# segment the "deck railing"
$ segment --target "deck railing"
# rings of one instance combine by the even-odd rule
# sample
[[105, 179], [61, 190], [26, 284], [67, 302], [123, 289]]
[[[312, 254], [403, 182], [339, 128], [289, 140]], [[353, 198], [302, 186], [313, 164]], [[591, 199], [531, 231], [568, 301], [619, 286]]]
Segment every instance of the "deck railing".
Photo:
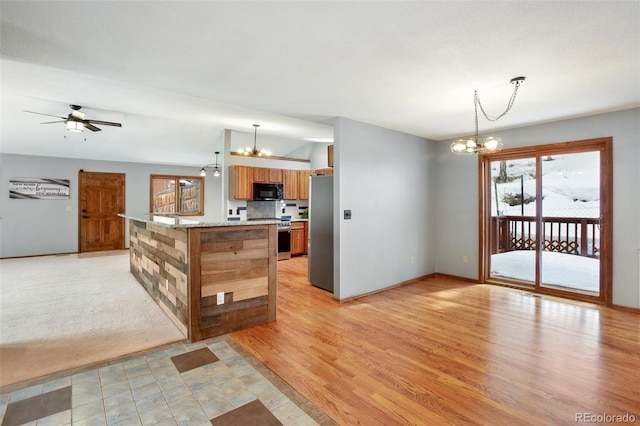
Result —
[[[542, 250], [585, 256], [595, 258], [599, 258], [599, 218], [563, 217], [543, 217], [542, 224], [544, 228], [542, 246]], [[491, 226], [492, 233], [491, 238], [491, 253], [496, 254], [516, 250], [536, 250], [536, 218], [532, 216], [493, 216]]]

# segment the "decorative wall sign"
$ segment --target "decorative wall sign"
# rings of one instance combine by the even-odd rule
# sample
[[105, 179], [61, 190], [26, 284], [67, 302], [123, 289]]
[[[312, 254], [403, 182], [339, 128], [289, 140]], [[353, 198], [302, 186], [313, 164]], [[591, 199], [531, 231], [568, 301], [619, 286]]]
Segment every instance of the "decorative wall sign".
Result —
[[9, 179], [9, 188], [10, 198], [19, 199], [70, 199], [70, 181], [63, 179], [24, 178]]

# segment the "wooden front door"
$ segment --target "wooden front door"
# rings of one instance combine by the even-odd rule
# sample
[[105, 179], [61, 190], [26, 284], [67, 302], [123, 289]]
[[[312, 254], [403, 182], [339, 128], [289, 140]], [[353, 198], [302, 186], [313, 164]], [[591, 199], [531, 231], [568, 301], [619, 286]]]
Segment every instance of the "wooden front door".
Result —
[[79, 171], [79, 252], [85, 252], [124, 249], [124, 218], [118, 216], [118, 213], [124, 213], [125, 203], [125, 175], [117, 173], [87, 172]]

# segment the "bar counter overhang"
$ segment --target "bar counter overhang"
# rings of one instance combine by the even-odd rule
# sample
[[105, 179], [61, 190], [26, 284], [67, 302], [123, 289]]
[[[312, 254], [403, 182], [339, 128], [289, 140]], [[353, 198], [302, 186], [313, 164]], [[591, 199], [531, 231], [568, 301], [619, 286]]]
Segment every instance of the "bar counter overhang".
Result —
[[134, 216], [122, 214], [129, 222], [130, 246], [130, 271], [156, 302], [183, 333], [188, 341], [194, 342], [276, 320], [277, 264], [277, 220], [270, 220], [245, 222], [237, 221], [216, 223], [200, 222], [182, 217], [144, 214]]

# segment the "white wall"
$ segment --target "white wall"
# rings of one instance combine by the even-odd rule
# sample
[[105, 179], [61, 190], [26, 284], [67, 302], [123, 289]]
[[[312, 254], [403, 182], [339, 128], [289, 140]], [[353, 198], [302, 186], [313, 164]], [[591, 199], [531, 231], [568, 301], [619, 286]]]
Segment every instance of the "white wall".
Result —
[[310, 166], [311, 170], [323, 169], [329, 167], [328, 162], [328, 147], [334, 143], [326, 143], [314, 142], [311, 148], [310, 158], [311, 164]]
[[[637, 252], [640, 246], [640, 108], [623, 111], [533, 126], [499, 132], [485, 132], [502, 138], [506, 148], [528, 146], [613, 136], [613, 235], [613, 304], [640, 308], [639, 268]], [[478, 247], [479, 243], [478, 228], [478, 159], [474, 156], [457, 156], [449, 152], [449, 143], [440, 142], [437, 149], [437, 186], [446, 190], [438, 190], [432, 200], [437, 206], [437, 223], [434, 244], [438, 247], [436, 268], [437, 272], [478, 279]], [[463, 254], [469, 256], [469, 263], [465, 265], [462, 261]]]
[[[126, 173], [126, 212], [130, 214], [145, 213], [149, 211], [150, 174], [164, 174], [198, 176], [200, 170], [196, 167], [188, 167], [89, 160], [52, 157], [29, 156], [9, 154], [0, 154], [0, 216], [1, 220], [0, 249], [0, 257], [8, 257], [78, 252], [78, 173], [80, 169], [93, 172], [103, 172]], [[8, 179], [20, 177], [70, 179], [70, 200], [37, 200], [9, 199]], [[205, 179], [205, 216], [197, 216], [203, 220], [215, 222], [222, 220], [222, 180], [209, 175]], [[128, 248], [128, 232], [125, 242]], [[71, 211], [67, 210], [70, 205]]]
[[[435, 172], [432, 154], [436, 144], [421, 138], [339, 117], [334, 124], [334, 201], [334, 265], [334, 296], [339, 299], [345, 299], [379, 290], [435, 271], [435, 254], [433, 242], [435, 238], [435, 207], [432, 201], [435, 196]], [[352, 220], [343, 220], [343, 212], [346, 208], [352, 210]]]

